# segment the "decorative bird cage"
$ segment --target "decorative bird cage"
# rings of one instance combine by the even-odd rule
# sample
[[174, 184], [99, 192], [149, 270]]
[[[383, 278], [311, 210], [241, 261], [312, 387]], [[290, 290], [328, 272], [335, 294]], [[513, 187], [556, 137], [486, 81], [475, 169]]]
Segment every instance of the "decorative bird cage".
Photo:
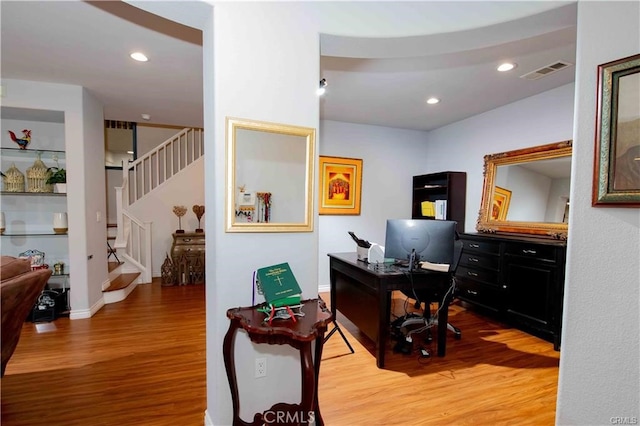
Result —
[[4, 187], [4, 191], [9, 192], [25, 192], [25, 176], [18, 170], [16, 166], [12, 163], [11, 167], [4, 173], [3, 179]]
[[40, 158], [40, 154], [38, 154], [38, 158], [35, 160], [33, 165], [26, 170], [27, 184], [27, 192], [44, 193], [53, 192], [53, 186], [46, 183], [51, 174], [51, 172]]

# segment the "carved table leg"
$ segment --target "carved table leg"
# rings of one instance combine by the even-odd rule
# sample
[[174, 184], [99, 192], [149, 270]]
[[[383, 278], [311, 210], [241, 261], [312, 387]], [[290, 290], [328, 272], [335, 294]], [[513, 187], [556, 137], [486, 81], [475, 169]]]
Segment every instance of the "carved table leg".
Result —
[[312, 411], [314, 407], [315, 394], [317, 386], [316, 383], [315, 369], [312, 358], [311, 349], [311, 342], [306, 342], [301, 345], [300, 350], [302, 389], [301, 409], [305, 411], [304, 415], [306, 416], [308, 412]]
[[315, 397], [314, 402], [313, 409], [315, 413], [315, 424], [318, 426], [324, 426], [324, 422], [320, 413], [319, 404], [319, 396], [318, 391], [319, 377], [320, 363], [322, 356], [323, 347], [324, 339], [324, 333], [320, 333], [316, 339], [315, 343], [314, 376], [315, 374]]
[[239, 326], [239, 321], [231, 319], [229, 328], [224, 338], [223, 345], [223, 350], [224, 362], [231, 392], [233, 409], [233, 425], [241, 424], [241, 420], [239, 416], [239, 398], [236, 374], [235, 366], [234, 343], [236, 332]]

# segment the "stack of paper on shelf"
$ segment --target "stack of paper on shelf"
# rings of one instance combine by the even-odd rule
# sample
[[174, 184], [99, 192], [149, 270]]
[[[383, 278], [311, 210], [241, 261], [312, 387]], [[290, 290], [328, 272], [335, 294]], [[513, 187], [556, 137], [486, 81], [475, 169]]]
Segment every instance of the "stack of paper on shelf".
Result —
[[430, 201], [423, 201], [421, 204], [422, 216], [427, 217], [435, 217], [435, 203]]

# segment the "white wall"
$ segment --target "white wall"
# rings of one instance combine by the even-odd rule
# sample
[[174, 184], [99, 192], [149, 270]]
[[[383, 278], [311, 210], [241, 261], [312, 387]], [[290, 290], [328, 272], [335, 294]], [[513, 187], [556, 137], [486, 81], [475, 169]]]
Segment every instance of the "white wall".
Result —
[[136, 154], [138, 159], [148, 152], [156, 148], [157, 146], [171, 138], [184, 129], [184, 127], [168, 126], [148, 125], [144, 123], [136, 123]]
[[67, 172], [68, 176], [67, 189], [67, 206], [69, 226], [68, 236], [69, 256], [71, 318], [88, 318], [103, 305], [102, 294], [102, 284], [108, 280], [107, 263], [105, 250], [106, 230], [104, 219], [100, 224], [96, 219], [98, 211], [104, 217], [106, 210], [104, 194], [105, 181], [103, 173], [94, 174], [94, 170], [101, 170], [104, 165], [104, 142], [102, 106], [80, 86], [36, 82], [8, 79], [3, 79], [2, 83], [7, 93], [2, 100], [3, 106], [58, 111], [64, 111], [64, 128]]
[[560, 362], [556, 423], [563, 425], [597, 425], [614, 424], [613, 417], [635, 417], [635, 423], [640, 422], [640, 317], [640, 212], [639, 208], [591, 207], [595, 129], [597, 82], [597, 65], [640, 53], [640, 2], [578, 2], [576, 104], [573, 153], [572, 182], [567, 273], [565, 288], [562, 352]]
[[572, 139], [573, 120], [574, 84], [569, 84], [493, 110], [433, 131], [428, 134], [428, 151], [426, 172], [435, 172], [444, 169], [467, 171], [466, 219], [465, 232], [474, 232], [482, 197], [484, 155]]
[[[319, 55], [318, 32], [308, 22], [311, 15], [306, 14], [304, 5], [265, 3], [220, 3], [215, 6], [214, 19], [215, 37], [204, 31], [205, 75], [215, 75], [212, 86], [205, 80], [205, 93], [214, 93], [215, 104], [211, 106], [205, 96], [205, 129], [213, 129], [207, 132], [205, 182], [225, 182], [225, 117], [235, 117], [318, 128], [319, 105], [315, 92], [319, 79]], [[305, 298], [317, 297], [317, 231], [297, 233], [225, 233], [223, 212], [225, 188], [221, 183], [206, 189], [207, 222], [214, 233], [207, 232], [207, 255], [215, 253], [213, 262], [207, 262], [207, 376], [208, 412], [215, 424], [231, 424], [231, 401], [225, 370], [220, 356], [223, 337], [228, 327], [224, 312], [232, 306], [249, 306], [252, 302], [252, 273], [256, 268], [287, 261], [295, 272]], [[243, 418], [251, 418], [254, 412], [267, 409], [275, 402], [300, 400], [300, 375], [298, 351], [288, 346], [253, 345], [243, 332], [236, 337], [236, 365], [253, 366], [257, 354], [267, 357], [269, 377], [254, 380], [252, 368], [241, 368], [237, 371], [242, 402], [241, 411]], [[213, 50], [214, 68], [207, 71], [207, 49]]]
[[[427, 156], [426, 132], [331, 121], [320, 121], [320, 155], [363, 159], [361, 211], [361, 215], [320, 215], [318, 221], [319, 243], [318, 255], [319, 275], [318, 282], [320, 291], [329, 291], [329, 264], [328, 253], [355, 251], [355, 244], [347, 232], [352, 231], [361, 238], [384, 245], [387, 218], [411, 218], [412, 194], [412, 176], [426, 173], [424, 164]], [[315, 197], [318, 203], [317, 190]]]
[[[170, 254], [173, 239], [172, 235], [179, 226], [178, 219], [173, 212], [173, 206], [184, 205], [187, 209], [187, 213], [181, 219], [182, 229], [186, 232], [194, 232], [198, 225], [198, 221], [192, 209], [193, 205], [204, 205], [204, 157], [200, 157], [190, 165], [131, 205], [130, 210], [133, 215], [145, 221], [152, 221], [152, 276], [161, 277], [161, 267], [167, 254]], [[204, 216], [201, 221], [202, 228], [207, 230]], [[122, 173], [119, 169], [117, 172]]]

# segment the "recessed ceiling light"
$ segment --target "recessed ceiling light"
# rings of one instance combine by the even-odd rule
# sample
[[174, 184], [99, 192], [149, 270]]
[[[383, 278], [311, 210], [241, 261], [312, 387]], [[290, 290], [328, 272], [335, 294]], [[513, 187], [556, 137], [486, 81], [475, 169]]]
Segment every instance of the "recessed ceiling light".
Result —
[[150, 120], [151, 116], [148, 114], [141, 114], [142, 119], [146, 120]]
[[428, 101], [425, 101], [429, 104], [436, 104], [440, 102], [440, 100], [438, 98], [432, 97], [426, 100]]
[[127, 151], [127, 154], [132, 155], [135, 153], [132, 151]]
[[135, 52], [130, 55], [130, 57], [133, 59], [137, 61], [144, 62], [148, 61], [148, 60], [147, 56], [140, 52]]
[[497, 69], [498, 71], [503, 72], [509, 71], [515, 68], [517, 64], [506, 62], [498, 66]]

